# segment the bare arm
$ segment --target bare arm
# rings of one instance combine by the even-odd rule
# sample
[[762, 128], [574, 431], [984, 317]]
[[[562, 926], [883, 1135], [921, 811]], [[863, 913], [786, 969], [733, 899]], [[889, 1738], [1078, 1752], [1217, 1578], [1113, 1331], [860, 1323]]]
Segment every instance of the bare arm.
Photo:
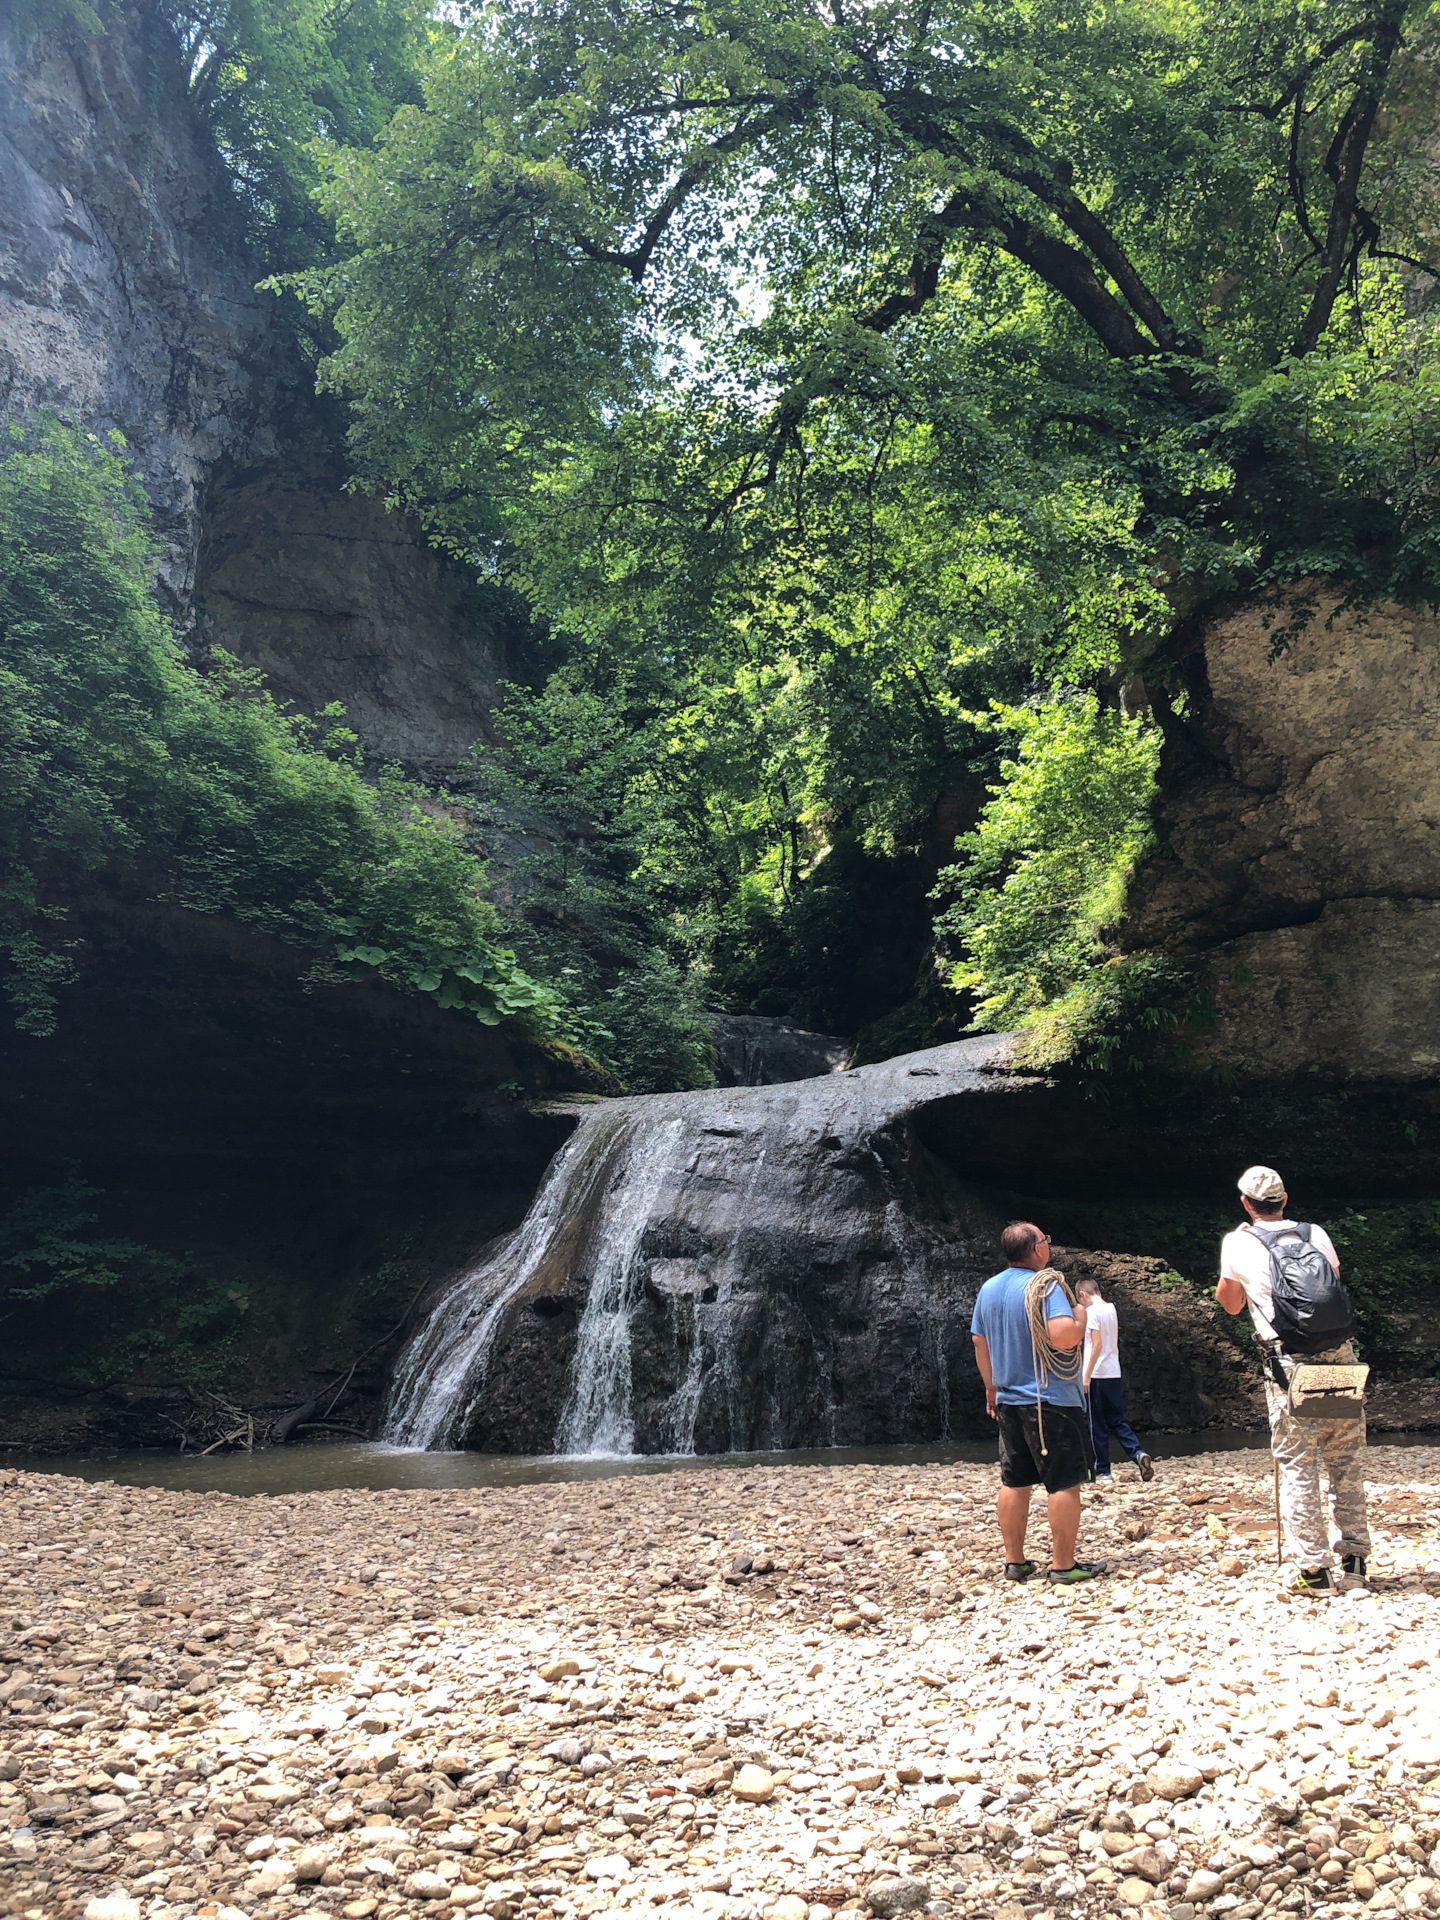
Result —
[[1046, 1324], [1050, 1340], [1055, 1349], [1062, 1352], [1072, 1350], [1079, 1346], [1086, 1336], [1087, 1328], [1087, 1309], [1077, 1302], [1071, 1315], [1064, 1315], [1049, 1319]]
[[1085, 1357], [1082, 1383], [1084, 1390], [1088, 1393], [1094, 1369], [1100, 1356], [1101, 1340], [1098, 1328], [1087, 1327]]
[[1219, 1305], [1229, 1314], [1238, 1315], [1246, 1305], [1246, 1295], [1243, 1287], [1237, 1279], [1226, 1276], [1221, 1277], [1217, 1285], [1216, 1296]]
[[976, 1334], [972, 1336], [976, 1363], [985, 1388], [987, 1414], [992, 1420], [996, 1418], [996, 1395], [988, 1341], [984, 1336]]

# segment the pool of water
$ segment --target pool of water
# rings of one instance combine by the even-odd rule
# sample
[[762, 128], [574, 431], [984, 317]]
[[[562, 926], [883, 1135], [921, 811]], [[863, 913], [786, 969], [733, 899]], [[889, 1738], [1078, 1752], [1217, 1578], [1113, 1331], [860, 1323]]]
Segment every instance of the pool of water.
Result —
[[[994, 1461], [994, 1442], [977, 1441], [928, 1445], [857, 1447], [699, 1456], [532, 1457], [464, 1452], [419, 1452], [370, 1443], [317, 1443], [207, 1457], [157, 1450], [73, 1456], [1, 1455], [6, 1466], [133, 1486], [270, 1495], [338, 1489], [430, 1489], [572, 1481], [701, 1469], [728, 1472], [775, 1466], [822, 1467], [856, 1464], [920, 1465]], [[1265, 1447], [1269, 1438], [1263, 1430], [1215, 1430], [1155, 1436], [1151, 1448], [1156, 1459]], [[1440, 1435], [1377, 1435], [1377, 1444], [1438, 1444]]]

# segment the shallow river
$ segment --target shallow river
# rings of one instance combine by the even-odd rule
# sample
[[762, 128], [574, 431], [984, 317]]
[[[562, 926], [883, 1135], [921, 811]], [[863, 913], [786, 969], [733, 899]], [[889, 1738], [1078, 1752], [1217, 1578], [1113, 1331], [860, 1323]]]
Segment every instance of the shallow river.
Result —
[[[397, 1449], [374, 1443], [317, 1443], [206, 1457], [157, 1450], [85, 1456], [0, 1455], [4, 1465], [26, 1471], [73, 1475], [89, 1481], [240, 1494], [282, 1494], [343, 1488], [390, 1489], [512, 1485], [706, 1469], [737, 1471], [776, 1465], [815, 1466], [981, 1462], [995, 1459], [994, 1444], [979, 1441], [936, 1445], [822, 1449], [700, 1456], [530, 1457], [462, 1452], [425, 1452]], [[1265, 1446], [1267, 1437], [1261, 1430], [1215, 1430], [1156, 1436], [1151, 1445], [1156, 1460]], [[1376, 1437], [1379, 1445], [1435, 1444], [1435, 1434], [1387, 1434]]]

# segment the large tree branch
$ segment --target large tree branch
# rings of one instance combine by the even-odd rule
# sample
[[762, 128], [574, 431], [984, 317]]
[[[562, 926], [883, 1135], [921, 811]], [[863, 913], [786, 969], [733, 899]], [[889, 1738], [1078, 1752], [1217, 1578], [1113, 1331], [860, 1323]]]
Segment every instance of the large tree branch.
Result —
[[1084, 246], [1116, 284], [1136, 317], [1150, 332], [1162, 352], [1196, 354], [1199, 344], [1183, 336], [1170, 320], [1160, 302], [1145, 283], [1121, 242], [1073, 189], [1037, 165], [1026, 165], [1004, 171], [1048, 206]]
[[988, 195], [962, 189], [925, 224], [911, 264], [906, 292], [893, 294], [861, 318], [861, 324], [883, 334], [905, 316], [919, 312], [936, 294], [945, 236], [960, 230], [992, 235], [1005, 251], [1037, 273], [1083, 319], [1113, 358], [1135, 359], [1153, 355], [1157, 344], [1145, 336], [1120, 301], [1104, 286], [1089, 259], [1080, 250], [1046, 232]]
[[[993, 161], [997, 171], [1031, 194], [1063, 223], [1115, 283], [1137, 320], [1150, 332], [1157, 347], [1165, 353], [1198, 354], [1198, 344], [1181, 334], [1141, 275], [1118, 237], [1073, 188], [1067, 163], [1049, 161], [1020, 129], [1007, 121], [988, 119], [968, 123], [965, 132], [1001, 150]], [[891, 111], [904, 130], [919, 143], [963, 161], [975, 159], [968, 142], [958, 137], [942, 107], [927, 92], [892, 96]]]
[[1344, 275], [1368, 147], [1389, 70], [1398, 46], [1406, 7], [1405, 0], [1386, 0], [1375, 25], [1370, 58], [1327, 156], [1327, 168], [1335, 182], [1322, 250], [1320, 270], [1307, 313], [1297, 334], [1293, 351], [1299, 356], [1313, 351], [1327, 328]]
[[628, 249], [610, 248], [577, 233], [575, 242], [590, 259], [627, 269], [637, 285], [642, 281], [656, 247], [685, 201], [721, 162], [783, 125], [800, 118], [814, 103], [813, 90], [806, 89], [751, 121], [743, 121], [708, 144], [680, 173], [646, 224], [636, 245]]
[[1369, 20], [1360, 22], [1332, 37], [1304, 64], [1278, 96], [1271, 102], [1236, 102], [1225, 111], [1253, 114], [1274, 122], [1292, 102], [1297, 101], [1316, 72], [1347, 45], [1365, 39], [1370, 29]]

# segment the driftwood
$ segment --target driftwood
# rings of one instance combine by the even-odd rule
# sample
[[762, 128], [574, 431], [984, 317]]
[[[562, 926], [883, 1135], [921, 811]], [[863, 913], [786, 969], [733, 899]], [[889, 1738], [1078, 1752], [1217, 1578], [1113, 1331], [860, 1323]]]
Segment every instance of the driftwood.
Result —
[[280, 1445], [288, 1441], [297, 1426], [309, 1420], [316, 1410], [320, 1397], [316, 1395], [271, 1424], [267, 1433], [267, 1444]]

